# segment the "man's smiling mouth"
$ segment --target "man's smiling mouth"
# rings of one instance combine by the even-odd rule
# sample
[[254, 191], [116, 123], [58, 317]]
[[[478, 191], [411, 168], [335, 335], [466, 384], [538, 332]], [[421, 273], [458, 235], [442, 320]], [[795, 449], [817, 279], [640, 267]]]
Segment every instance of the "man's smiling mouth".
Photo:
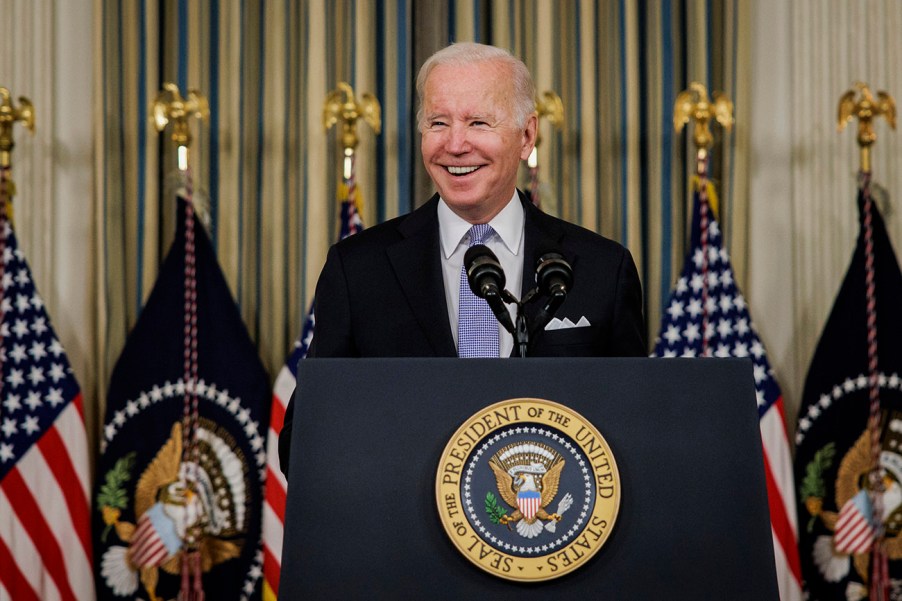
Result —
[[481, 166], [447, 166], [446, 169], [451, 175], [465, 175], [473, 172], [479, 169]]

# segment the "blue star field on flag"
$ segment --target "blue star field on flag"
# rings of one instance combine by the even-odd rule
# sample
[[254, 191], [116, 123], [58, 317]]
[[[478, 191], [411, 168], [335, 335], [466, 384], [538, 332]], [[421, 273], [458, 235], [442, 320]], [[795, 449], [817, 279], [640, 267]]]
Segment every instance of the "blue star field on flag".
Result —
[[8, 243], [3, 250], [3, 277], [2, 323], [0, 330], [2, 336], [3, 394], [0, 428], [0, 481], [18, 461], [53, 423], [68, 403], [79, 394], [79, 387], [72, 375], [68, 360], [51, 326], [41, 298], [35, 289], [29, 269], [10, 226], [4, 223]]
[[775, 381], [763, 346], [755, 329], [745, 300], [736, 284], [728, 252], [724, 247], [720, 227], [715, 219], [709, 221], [707, 246], [707, 270], [703, 272], [703, 258], [698, 220], [693, 220], [692, 248], [667, 306], [653, 354], [659, 357], [703, 357], [703, 334], [708, 339], [708, 356], [721, 357], [749, 357], [753, 362], [759, 415], [763, 415], [782, 395]]

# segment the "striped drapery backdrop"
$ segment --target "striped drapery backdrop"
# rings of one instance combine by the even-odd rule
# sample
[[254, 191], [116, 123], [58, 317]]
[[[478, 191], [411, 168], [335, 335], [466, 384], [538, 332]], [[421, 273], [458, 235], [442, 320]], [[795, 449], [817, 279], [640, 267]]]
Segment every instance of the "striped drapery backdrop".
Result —
[[453, 0], [417, 3], [410, 0], [306, 1], [138, 0], [130, 2], [99, 0], [102, 49], [98, 89], [102, 89], [103, 119], [98, 126], [98, 215], [102, 224], [101, 278], [103, 289], [99, 338], [107, 375], [149, 292], [174, 233], [175, 155], [167, 134], [157, 134], [148, 120], [148, 106], [165, 80], [208, 95], [211, 111], [209, 124], [193, 125], [192, 170], [196, 198], [207, 210], [211, 238], [247, 326], [268, 369], [275, 375], [298, 334], [329, 244], [336, 238], [340, 150], [335, 133], [322, 129], [322, 109], [326, 94], [340, 81], [348, 81], [358, 93], [373, 92], [382, 103], [383, 131], [378, 137], [362, 122], [356, 167], [364, 223], [374, 224], [417, 207], [433, 191], [420, 160], [414, 121], [416, 70], [429, 54], [451, 42], [473, 40], [509, 48], [532, 69], [539, 91], [554, 90], [563, 99], [565, 124], [559, 132], [543, 121], [539, 157], [544, 209], [626, 244], [633, 252], [643, 276], [650, 336], [654, 334], [687, 245], [689, 176], [694, 168], [688, 135], [673, 132], [672, 113], [674, 97], [694, 79], [728, 94], [736, 104], [737, 125], [732, 135], [717, 131], [711, 171], [723, 197], [722, 219], [740, 283], [744, 272], [746, 192], [743, 141], [744, 84], [733, 75], [747, 45], [739, 23], [748, 0], [603, 1]]
[[103, 0], [101, 20], [103, 124], [99, 126], [101, 189], [99, 199], [105, 249], [102, 253], [106, 328], [100, 334], [108, 374], [152, 286], [160, 263], [174, 235], [175, 194], [178, 186], [174, 151], [167, 134], [157, 134], [148, 118], [148, 107], [164, 81], [176, 82], [184, 93], [195, 88], [207, 96], [211, 111], [209, 124], [193, 124], [192, 171], [196, 199], [206, 211], [211, 239], [247, 326], [268, 369], [275, 374], [296, 338], [329, 244], [336, 240], [340, 151], [335, 132], [325, 132], [322, 123], [323, 100], [340, 80], [380, 97], [385, 128], [378, 138], [362, 124], [356, 171], [365, 223], [373, 223], [409, 210], [413, 132], [409, 128], [412, 113], [411, 2], [405, 1], [338, 3], [324, 0], [240, 2], [175, 0], [124, 2]]

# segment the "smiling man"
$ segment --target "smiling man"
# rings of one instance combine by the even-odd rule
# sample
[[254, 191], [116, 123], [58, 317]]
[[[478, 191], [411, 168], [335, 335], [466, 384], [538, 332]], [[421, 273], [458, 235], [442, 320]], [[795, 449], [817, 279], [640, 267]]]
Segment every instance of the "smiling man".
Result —
[[[513, 199], [520, 160], [526, 160], [535, 144], [537, 121], [533, 99], [534, 89], [526, 71], [517, 69], [516, 59], [497, 49], [473, 44], [457, 44], [432, 57], [421, 70], [417, 87], [422, 102], [418, 117], [424, 164], [439, 193], [442, 202], [457, 215], [471, 224], [488, 223]], [[479, 59], [497, 54], [495, 59]]]
[[[421, 208], [345, 239], [331, 248], [316, 289], [316, 329], [308, 357], [509, 357], [515, 352], [513, 336], [495, 322], [482, 299], [475, 299], [461, 275], [464, 253], [474, 243], [483, 243], [496, 254], [504, 270], [508, 289], [520, 298], [533, 288], [537, 259], [549, 249], [559, 253], [572, 265], [574, 284], [549, 326], [533, 334], [528, 349], [529, 356], [647, 356], [641, 289], [636, 267], [627, 248], [587, 230], [540, 212], [516, 188], [518, 168], [535, 146], [537, 125], [534, 84], [524, 63], [503, 49], [474, 43], [457, 43], [438, 51], [423, 64], [416, 80], [420, 105], [417, 117], [424, 165], [438, 192]], [[293, 406], [290, 402], [279, 442], [281, 467], [287, 476]], [[528, 319], [534, 318], [548, 299], [540, 297], [524, 307]], [[477, 342], [473, 342], [473, 313], [484, 317]]]

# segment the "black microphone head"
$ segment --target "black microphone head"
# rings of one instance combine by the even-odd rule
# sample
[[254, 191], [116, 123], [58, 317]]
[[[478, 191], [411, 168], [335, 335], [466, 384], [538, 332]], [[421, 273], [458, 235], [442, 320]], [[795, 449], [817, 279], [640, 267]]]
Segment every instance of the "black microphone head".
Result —
[[487, 294], [500, 294], [504, 290], [506, 282], [505, 276], [499, 261], [494, 253], [486, 245], [478, 244], [467, 249], [464, 258], [464, 265], [466, 270], [468, 282], [473, 293], [478, 297], [485, 298]]
[[544, 295], [566, 295], [573, 286], [573, 274], [571, 266], [561, 253], [553, 250], [547, 250], [540, 253], [536, 268], [536, 282], [540, 293]]

